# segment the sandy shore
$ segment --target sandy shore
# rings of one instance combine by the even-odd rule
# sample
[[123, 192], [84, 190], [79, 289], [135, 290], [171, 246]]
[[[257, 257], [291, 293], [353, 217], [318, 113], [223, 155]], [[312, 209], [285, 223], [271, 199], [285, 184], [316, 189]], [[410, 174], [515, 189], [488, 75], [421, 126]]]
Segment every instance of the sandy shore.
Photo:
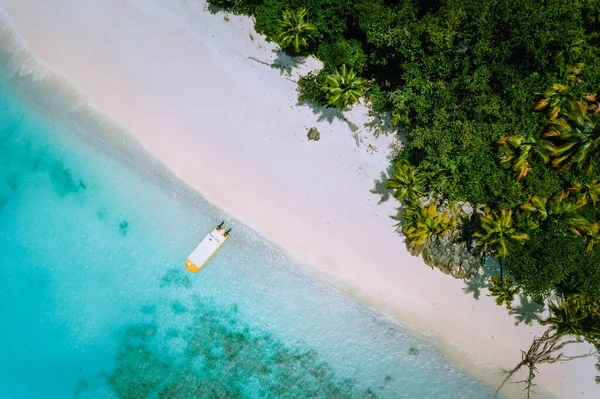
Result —
[[[147, 0], [0, 0], [0, 7], [6, 11], [33, 52], [87, 93], [93, 105], [124, 125], [157, 158], [202, 195], [285, 250], [307, 270], [368, 304], [427, 334], [447, 357], [471, 374], [496, 386], [501, 377], [497, 371], [520, 361], [520, 349], [526, 349], [541, 327], [514, 326], [515, 319], [483, 294], [478, 301], [462, 291], [466, 284], [433, 270], [408, 253], [393, 228], [394, 200], [378, 204], [382, 196], [369, 193], [388, 166], [393, 136], [374, 138], [369, 124], [372, 120], [361, 106], [346, 116], [360, 129], [353, 133], [348, 123], [333, 114], [314, 113], [309, 107], [296, 107], [296, 76], [319, 66], [314, 59], [288, 69], [275, 67], [273, 63], [288, 65], [290, 60], [277, 55], [276, 48], [253, 31], [250, 18], [206, 12], [204, 2], [188, 0], [159, 1]], [[593, 359], [540, 368], [539, 388], [547, 397], [575, 398], [600, 398], [600, 387], [593, 384]], [[306, 129], [315, 126], [322, 132], [320, 142], [307, 142]], [[200, 172], [216, 162], [222, 165], [221, 175]], [[518, 398], [520, 387], [512, 385], [504, 392]], [[46, 66], [29, 63], [31, 74]], [[312, 234], [316, 229], [326, 234]]]

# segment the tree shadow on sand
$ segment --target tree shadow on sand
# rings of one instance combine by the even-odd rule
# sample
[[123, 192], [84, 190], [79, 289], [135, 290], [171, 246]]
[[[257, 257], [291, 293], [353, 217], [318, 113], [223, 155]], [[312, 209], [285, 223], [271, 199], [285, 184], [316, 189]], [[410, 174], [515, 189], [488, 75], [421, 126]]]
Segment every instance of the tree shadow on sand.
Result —
[[293, 57], [287, 54], [280, 49], [273, 49], [272, 51], [276, 56], [272, 62], [264, 61], [252, 56], [247, 57], [251, 60], [279, 71], [281, 75], [284, 75], [291, 78], [292, 71], [297, 67], [304, 64], [306, 61], [306, 57], [302, 56]]
[[[387, 135], [391, 133], [397, 133], [398, 131], [394, 127], [392, 123], [391, 114], [388, 112], [376, 112], [370, 111], [369, 114], [371, 120], [365, 123], [364, 126], [375, 138], [382, 134]], [[397, 136], [401, 139], [400, 135]]]
[[382, 171], [379, 178], [374, 180], [374, 187], [370, 191], [370, 193], [381, 196], [377, 204], [381, 204], [389, 200], [392, 196], [392, 190], [385, 187], [386, 181], [390, 178], [393, 168], [391, 164], [386, 171]]
[[222, 11], [224, 11], [224, 9], [215, 5], [207, 3], [205, 9], [207, 11], [211, 14], [214, 15]]
[[479, 273], [465, 280], [465, 286], [462, 291], [466, 294], [471, 294], [476, 301], [480, 298], [482, 289], [487, 289], [489, 285], [490, 278], [495, 275], [500, 275], [500, 266], [497, 260], [492, 258], [487, 258], [483, 263], [481, 269]]
[[[513, 306], [508, 310], [510, 315], [515, 317], [515, 326], [524, 323], [531, 326], [534, 321], [539, 320], [541, 314], [545, 308], [543, 301], [535, 299], [530, 299], [529, 297], [518, 295], [518, 299], [513, 302]], [[490, 277], [500, 274], [500, 267], [498, 261], [492, 258], [488, 258], [483, 264], [480, 273], [465, 280], [465, 286], [462, 291], [467, 294], [471, 294], [475, 300], [479, 299], [483, 290], [487, 290], [490, 284]]]
[[545, 307], [543, 300], [539, 299], [535, 299], [531, 300], [527, 297], [519, 296], [519, 302], [518, 306], [513, 307], [509, 310], [509, 314], [515, 317], [515, 325], [517, 326], [522, 323], [524, 323], [527, 325], [532, 325], [534, 321], [540, 320], [540, 314], [544, 311]]

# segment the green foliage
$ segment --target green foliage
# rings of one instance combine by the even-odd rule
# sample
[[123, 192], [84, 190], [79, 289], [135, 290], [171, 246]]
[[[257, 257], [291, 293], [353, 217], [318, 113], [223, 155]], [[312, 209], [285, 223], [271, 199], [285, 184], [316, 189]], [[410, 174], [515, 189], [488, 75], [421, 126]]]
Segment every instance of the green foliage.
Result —
[[318, 28], [312, 23], [306, 21], [305, 19], [307, 12], [305, 8], [301, 8], [293, 11], [288, 10], [284, 10], [280, 21], [280, 32], [275, 38], [282, 48], [286, 49], [291, 48], [297, 55], [304, 48], [308, 46], [308, 41]]
[[497, 142], [504, 147], [504, 153], [500, 158], [501, 164], [512, 164], [512, 168], [517, 174], [517, 180], [523, 179], [531, 170], [529, 159], [532, 155], [536, 154], [545, 162], [547, 162], [549, 158], [546, 150], [538, 144], [537, 140], [531, 136], [527, 137], [517, 136], [506, 136]]
[[548, 119], [551, 121], [555, 120], [567, 105], [570, 99], [568, 91], [569, 87], [562, 84], [554, 83], [551, 89], [543, 93], [543, 97], [534, 108], [534, 110], [539, 111], [549, 107], [548, 115]]
[[511, 275], [525, 294], [533, 297], [549, 295], [553, 289], [566, 294], [580, 293], [595, 299], [600, 299], [600, 251], [597, 246], [591, 252], [586, 252], [585, 242], [565, 230], [564, 226], [552, 223], [542, 228], [530, 232], [530, 240], [524, 245], [512, 247], [506, 259], [506, 264]]
[[509, 245], [513, 243], [521, 243], [530, 237], [525, 233], [517, 232], [513, 225], [512, 210], [508, 209], [501, 209], [498, 211], [492, 211], [487, 208], [486, 214], [480, 216], [481, 229], [472, 235], [477, 238], [477, 245], [484, 245], [495, 257], [502, 258], [507, 257], [509, 250]]
[[262, 3], [262, 0], [208, 0], [207, 2], [211, 5], [229, 11], [239, 14], [251, 15], [255, 13], [257, 5]]
[[284, 11], [289, 7], [287, 3], [279, 0], [265, 0], [263, 3], [257, 6], [254, 15], [256, 21], [255, 28], [258, 32], [264, 34], [268, 40], [276, 41], [275, 37], [281, 33], [281, 19]]
[[513, 282], [510, 276], [503, 279], [499, 276], [491, 276], [491, 284], [489, 288], [490, 294], [487, 296], [492, 296], [496, 298], [495, 302], [499, 306], [505, 305], [507, 309], [510, 309], [515, 296], [518, 294], [519, 290], [518, 288], [514, 286]]
[[443, 236], [452, 230], [456, 225], [455, 219], [445, 212], [439, 212], [434, 204], [427, 206], [423, 206], [413, 203], [406, 206], [404, 213], [398, 214], [402, 220], [402, 230], [409, 241], [409, 245], [415, 247], [419, 247], [419, 252], [428, 241], [434, 236]]
[[297, 100], [301, 104], [306, 103], [318, 106], [323, 106], [327, 105], [327, 97], [325, 93], [322, 89], [324, 85], [327, 74], [323, 71], [316, 74], [311, 72], [299, 79], [298, 86], [299, 95]]
[[321, 88], [326, 94], [328, 100], [328, 104], [332, 105], [342, 110], [358, 102], [365, 92], [367, 88], [367, 82], [365, 79], [358, 77], [352, 69], [347, 69], [345, 64], [341, 66], [340, 70], [336, 69], [334, 73], [327, 75], [325, 85]]
[[370, 87], [368, 93], [368, 99], [370, 102], [372, 110], [377, 113], [383, 113], [389, 111], [389, 101], [387, 93], [383, 90], [381, 88], [378, 84], [374, 83]]
[[365, 69], [367, 62], [367, 56], [363, 50], [361, 43], [357, 40], [351, 40], [341, 39], [333, 43], [323, 43], [319, 45], [317, 52], [317, 57], [327, 65], [337, 68], [345, 64], [351, 69], [356, 71], [359, 73]]
[[572, 295], [565, 298], [560, 297], [554, 301], [551, 301], [548, 306], [551, 315], [540, 323], [550, 326], [551, 330], [559, 336], [573, 336], [581, 338], [585, 338], [590, 342], [596, 344], [600, 343], [600, 314], [597, 313], [600, 309], [600, 303], [596, 301], [591, 301], [583, 295]]
[[546, 221], [550, 221], [563, 224], [572, 231], [579, 236], [579, 230], [584, 226], [588, 225], [588, 221], [577, 212], [581, 208], [587, 203], [581, 200], [577, 202], [569, 201], [567, 193], [562, 192], [550, 200], [536, 196], [532, 197], [529, 202], [521, 205], [520, 209], [528, 214], [527, 223], [529, 229], [533, 230], [539, 228], [541, 223]]
[[582, 184], [579, 182], [574, 183], [570, 188], [571, 191], [575, 192], [580, 194], [582, 199], [587, 203], [588, 202], [592, 203], [595, 206], [600, 198], [600, 181], [596, 180], [593, 180], [588, 183]]
[[390, 177], [385, 184], [385, 188], [393, 190], [393, 197], [399, 201], [405, 201], [414, 202], [424, 195], [425, 191], [425, 179], [414, 167], [407, 163], [398, 161], [395, 165]]
[[597, 154], [600, 148], [600, 114], [593, 112], [588, 112], [589, 104], [585, 101], [581, 100], [577, 101], [571, 99], [568, 104], [566, 112], [563, 112], [562, 117], [549, 122], [549, 131], [544, 134], [547, 139], [545, 147], [549, 152], [552, 158], [552, 166], [560, 170], [568, 168], [573, 165], [578, 166], [586, 166], [585, 173], [590, 173], [593, 166], [592, 157]]

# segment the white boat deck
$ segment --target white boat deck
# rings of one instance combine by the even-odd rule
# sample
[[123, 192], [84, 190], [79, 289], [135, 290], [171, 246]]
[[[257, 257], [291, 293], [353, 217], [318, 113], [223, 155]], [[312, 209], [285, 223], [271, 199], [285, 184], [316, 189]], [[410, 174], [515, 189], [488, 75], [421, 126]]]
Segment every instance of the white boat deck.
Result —
[[226, 229], [222, 227], [221, 228], [217, 227], [210, 232], [199, 244], [189, 256], [186, 262], [186, 268], [193, 273], [199, 270], [208, 263], [208, 262], [229, 237], [226, 233]]

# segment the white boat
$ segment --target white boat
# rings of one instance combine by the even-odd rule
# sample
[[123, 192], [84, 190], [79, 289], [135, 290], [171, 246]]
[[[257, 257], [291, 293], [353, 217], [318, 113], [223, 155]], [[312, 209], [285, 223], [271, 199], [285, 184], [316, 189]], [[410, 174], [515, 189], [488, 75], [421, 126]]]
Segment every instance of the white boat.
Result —
[[225, 242], [229, 237], [229, 233], [231, 229], [227, 230], [223, 227], [224, 222], [222, 222], [205, 237], [188, 257], [185, 265], [188, 271], [192, 272], [196, 272], [206, 265], [209, 261]]

